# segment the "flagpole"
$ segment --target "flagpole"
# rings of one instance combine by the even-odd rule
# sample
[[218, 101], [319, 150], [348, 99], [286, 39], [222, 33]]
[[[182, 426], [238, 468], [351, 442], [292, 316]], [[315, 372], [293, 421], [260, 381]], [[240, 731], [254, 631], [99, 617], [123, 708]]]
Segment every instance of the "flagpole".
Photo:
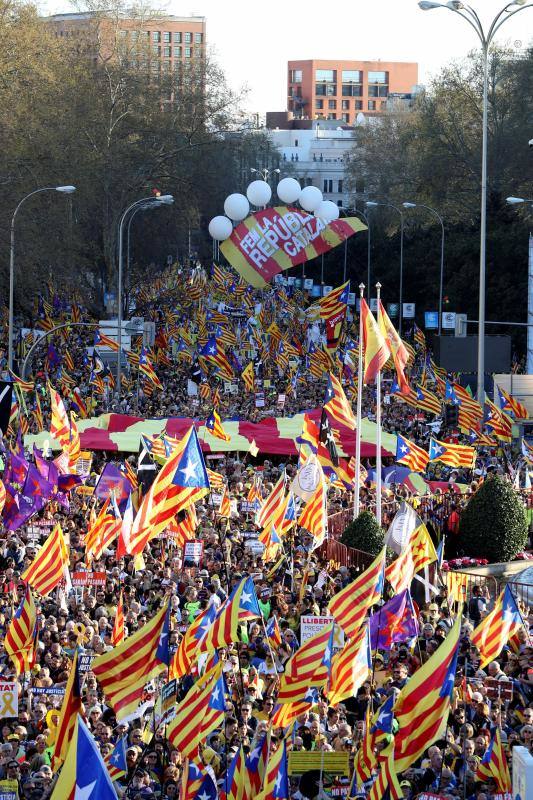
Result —
[[[361, 455], [361, 427], [362, 405], [363, 375], [363, 323], [361, 309], [360, 305], [359, 318], [358, 369], [357, 397], [356, 418], [355, 471], [354, 482], [354, 519], [358, 518], [360, 511], [360, 490], [359, 483]], [[362, 282], [359, 286], [361, 301], [363, 298], [365, 285]]]
[[[382, 467], [381, 444], [381, 369], [379, 369], [377, 374], [376, 383], [376, 520], [381, 527], [382, 517], [382, 477], [381, 473]], [[380, 320], [380, 296], [381, 284], [376, 282], [377, 304], [377, 322], [379, 328]]]

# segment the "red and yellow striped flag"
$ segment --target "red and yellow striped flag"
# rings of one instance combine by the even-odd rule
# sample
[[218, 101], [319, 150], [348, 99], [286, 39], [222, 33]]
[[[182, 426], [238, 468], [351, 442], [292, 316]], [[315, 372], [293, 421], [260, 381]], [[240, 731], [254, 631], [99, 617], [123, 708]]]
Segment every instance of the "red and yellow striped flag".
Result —
[[319, 546], [325, 539], [327, 528], [327, 495], [323, 473], [320, 482], [307, 502], [298, 520], [298, 525], [312, 534], [314, 538], [313, 549]]
[[148, 623], [118, 646], [98, 657], [93, 663], [91, 668], [97, 679], [109, 704], [115, 712], [118, 721], [122, 720], [135, 711], [143, 696], [145, 684], [166, 670], [168, 665], [169, 607], [166, 603]]
[[49, 535], [30, 565], [21, 575], [21, 580], [29, 584], [39, 595], [46, 596], [57, 587], [65, 575], [65, 571], [69, 563], [69, 555], [61, 527], [58, 523]]
[[354, 638], [361, 627], [368, 611], [380, 599], [383, 588], [383, 577], [386, 549], [384, 548], [368, 568], [333, 597], [329, 602], [328, 609], [342, 629], [347, 637]]
[[341, 383], [331, 372], [328, 377], [328, 384], [326, 390], [324, 405], [324, 409], [338, 422], [352, 429], [356, 428], [356, 419], [354, 415], [349, 402], [345, 394]]
[[15, 668], [17, 676], [29, 670], [35, 659], [34, 645], [37, 616], [34, 599], [29, 585], [27, 584], [24, 595], [16, 612], [8, 627], [4, 642], [4, 648]]
[[78, 650], [76, 647], [65, 690], [58, 723], [55, 733], [55, 740], [52, 758], [52, 767], [55, 772], [64, 761], [73, 733], [77, 717], [82, 709], [82, 703], [78, 659]]
[[437, 556], [434, 546], [424, 523], [418, 519], [419, 525], [412, 530], [401, 554], [390, 564], [385, 568], [385, 576], [397, 594], [408, 588], [416, 572], [437, 560]]
[[471, 634], [471, 644], [479, 648], [481, 659], [480, 668], [484, 669], [486, 665], [497, 658], [505, 645], [511, 637], [523, 624], [523, 620], [511, 590], [508, 584], [496, 601], [494, 608], [480, 623]]
[[285, 473], [284, 471], [268, 496], [264, 501], [257, 515], [257, 523], [259, 527], [265, 527], [268, 523], [275, 509], [282, 501], [285, 495]]
[[123, 592], [121, 590], [119, 597], [111, 637], [111, 641], [114, 647], [121, 644], [125, 641], [124, 620]]
[[245, 388], [247, 392], [255, 392], [255, 378], [253, 362], [251, 360], [243, 371], [242, 370], [241, 377], [244, 383]]
[[335, 654], [332, 660], [329, 687], [327, 693], [329, 706], [335, 706], [347, 698], [356, 696], [357, 691], [367, 678], [372, 667], [370, 652], [370, 645], [367, 625], [361, 628], [354, 638], [348, 640], [342, 650]]
[[405, 370], [409, 359], [409, 354], [405, 345], [393, 325], [385, 309], [381, 300], [379, 300], [378, 307], [378, 322], [379, 328], [392, 356], [396, 372], [401, 394], [408, 394], [410, 391], [410, 386], [405, 374]]
[[387, 361], [391, 354], [387, 343], [372, 313], [365, 300], [361, 298], [360, 312], [362, 316], [363, 328], [364, 354], [364, 383], [367, 384], [375, 380], [377, 376]]

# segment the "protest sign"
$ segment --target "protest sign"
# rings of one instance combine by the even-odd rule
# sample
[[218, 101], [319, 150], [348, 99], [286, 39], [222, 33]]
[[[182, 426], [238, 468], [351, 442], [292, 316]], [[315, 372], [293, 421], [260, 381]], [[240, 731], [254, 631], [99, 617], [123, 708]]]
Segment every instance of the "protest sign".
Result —
[[18, 696], [17, 685], [15, 681], [2, 681], [0, 684], [0, 718], [14, 718], [18, 716]]
[[187, 567], [193, 565], [199, 567], [202, 562], [204, 545], [203, 541], [198, 540], [194, 540], [185, 543], [184, 550], [184, 562]]
[[[300, 630], [300, 637], [302, 645], [310, 638], [316, 634], [326, 625], [333, 621], [333, 616], [324, 616], [304, 615], [301, 617]], [[341, 628], [335, 624], [333, 638], [333, 649], [336, 651], [344, 647], [344, 634]]]
[[72, 586], [104, 586], [106, 582], [106, 572], [98, 572], [80, 571], [78, 572], [74, 572], [71, 576]]

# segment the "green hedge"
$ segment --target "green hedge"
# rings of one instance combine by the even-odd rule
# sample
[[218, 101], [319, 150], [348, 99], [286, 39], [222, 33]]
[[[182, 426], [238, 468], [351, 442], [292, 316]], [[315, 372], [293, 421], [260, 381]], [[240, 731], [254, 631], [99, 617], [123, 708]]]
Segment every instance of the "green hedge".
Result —
[[490, 563], [511, 561], [517, 554], [524, 549], [528, 540], [528, 529], [525, 509], [518, 495], [508, 482], [497, 476], [487, 478], [471, 499], [462, 513], [460, 520], [458, 550], [469, 556], [486, 558]]
[[384, 533], [373, 514], [367, 511], [363, 511], [357, 518], [349, 524], [342, 534], [341, 541], [345, 545], [376, 555], [380, 552], [384, 544]]

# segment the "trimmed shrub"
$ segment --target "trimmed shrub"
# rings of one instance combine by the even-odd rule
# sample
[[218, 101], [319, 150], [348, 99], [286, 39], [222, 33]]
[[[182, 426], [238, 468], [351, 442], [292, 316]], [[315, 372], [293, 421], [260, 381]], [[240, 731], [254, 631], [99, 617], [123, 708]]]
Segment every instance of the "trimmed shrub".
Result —
[[384, 544], [384, 533], [378, 524], [376, 518], [371, 512], [363, 511], [355, 520], [350, 523], [344, 531], [340, 541], [345, 545], [377, 556]]
[[473, 557], [486, 558], [490, 563], [511, 561], [524, 548], [528, 539], [528, 526], [524, 507], [519, 497], [510, 484], [497, 476], [487, 478], [471, 499], [461, 515], [459, 529], [458, 551]]

